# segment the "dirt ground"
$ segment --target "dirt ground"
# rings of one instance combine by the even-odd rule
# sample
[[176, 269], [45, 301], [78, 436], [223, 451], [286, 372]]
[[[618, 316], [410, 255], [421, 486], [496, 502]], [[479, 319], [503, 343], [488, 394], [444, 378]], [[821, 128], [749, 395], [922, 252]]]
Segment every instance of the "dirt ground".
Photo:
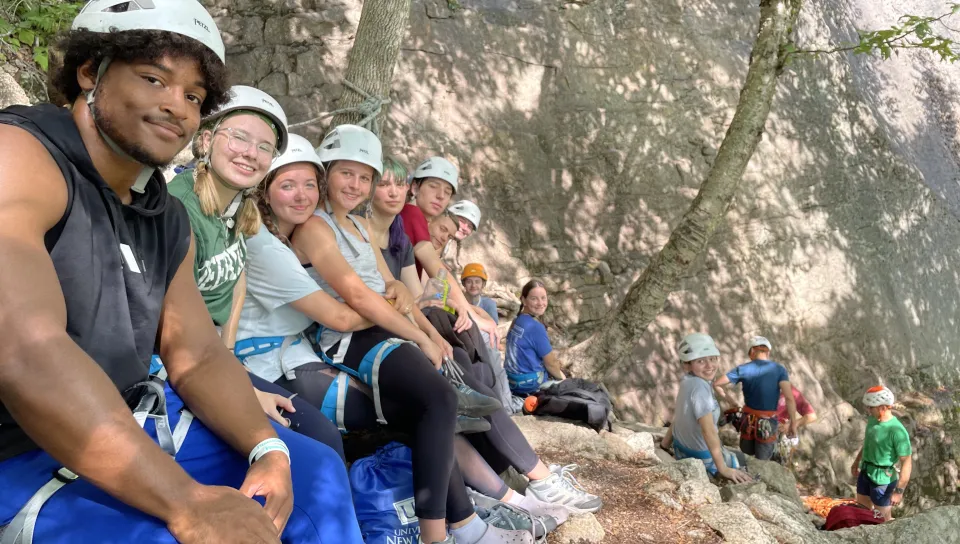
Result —
[[[638, 543], [705, 544], [721, 543], [722, 539], [691, 510], [677, 512], [642, 491], [643, 486], [655, 478], [645, 468], [652, 464], [615, 462], [599, 460], [571, 459], [569, 455], [552, 452], [542, 452], [542, 457], [547, 463], [563, 458], [567, 463], [576, 462], [580, 468], [574, 473], [578, 480], [586, 489], [599, 495], [604, 500], [604, 507], [595, 515], [607, 534], [602, 542], [612, 544]], [[557, 542], [548, 537], [548, 544]]]

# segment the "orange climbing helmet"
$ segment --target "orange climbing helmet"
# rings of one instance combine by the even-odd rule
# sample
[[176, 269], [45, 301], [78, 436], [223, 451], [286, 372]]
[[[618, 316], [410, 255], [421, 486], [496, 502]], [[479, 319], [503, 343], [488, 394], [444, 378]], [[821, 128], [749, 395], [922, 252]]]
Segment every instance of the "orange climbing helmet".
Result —
[[465, 266], [461, 276], [461, 282], [465, 281], [465, 279], [472, 277], [480, 277], [484, 282], [488, 281], [488, 277], [484, 267], [478, 263], [470, 263]]

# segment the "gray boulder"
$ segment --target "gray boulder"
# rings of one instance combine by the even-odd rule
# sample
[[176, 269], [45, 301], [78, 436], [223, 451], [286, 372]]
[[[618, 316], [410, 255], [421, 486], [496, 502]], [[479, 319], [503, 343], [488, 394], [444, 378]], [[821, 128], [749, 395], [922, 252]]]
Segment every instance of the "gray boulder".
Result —
[[682, 484], [689, 480], [697, 480], [705, 483], [710, 483], [703, 463], [696, 459], [689, 458], [681, 460], [676, 460], [662, 464], [650, 469], [654, 473], [659, 474], [678, 484]]
[[829, 542], [849, 544], [939, 544], [960, 542], [960, 506], [943, 506], [912, 516], [873, 526], [864, 526], [822, 533], [829, 536]]
[[715, 530], [724, 538], [724, 542], [731, 544], [777, 544], [776, 540], [768, 534], [753, 516], [747, 506], [740, 502], [731, 502], [716, 504], [704, 505], [698, 509], [698, 513], [705, 523]]
[[766, 484], [769, 490], [783, 495], [798, 505], [803, 505], [802, 501], [797, 490], [797, 484], [795, 476], [777, 463], [770, 461], [762, 461], [748, 456], [747, 471], [754, 475], [759, 476], [760, 480]]
[[590, 459], [625, 460], [633, 460], [636, 456], [635, 450], [616, 434], [604, 431], [599, 433], [585, 426], [554, 418], [547, 418], [524, 415], [514, 415], [513, 419], [535, 451], [551, 450], [564, 452], [572, 457], [582, 457]]
[[605, 536], [605, 531], [593, 514], [584, 514], [569, 518], [567, 522], [562, 525], [550, 535], [550, 542], [553, 544], [588, 544], [601, 543]]
[[740, 484], [732, 484], [721, 487], [719, 491], [723, 502], [743, 502], [745, 498], [753, 494], [767, 492], [767, 485], [761, 481], [756, 481]]
[[722, 502], [719, 489], [713, 484], [699, 480], [689, 480], [680, 484], [678, 492], [678, 496], [682, 503], [688, 506], [694, 506], [708, 504], [714, 504]]

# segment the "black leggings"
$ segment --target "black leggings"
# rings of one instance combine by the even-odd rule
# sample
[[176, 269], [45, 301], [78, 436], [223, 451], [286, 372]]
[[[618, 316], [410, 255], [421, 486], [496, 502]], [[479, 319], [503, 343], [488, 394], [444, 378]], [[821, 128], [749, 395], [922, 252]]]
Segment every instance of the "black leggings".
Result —
[[[505, 410], [501, 409], [486, 418], [491, 423], [491, 431], [467, 435], [467, 439], [487, 462], [496, 473], [501, 473], [511, 466], [524, 475], [533, 470], [539, 462], [538, 456], [515, 423]], [[497, 398], [497, 394], [494, 390], [495, 378], [489, 366], [483, 362], [471, 363], [465, 351], [459, 348], [454, 348], [454, 357], [464, 370], [464, 382], [480, 393]]]
[[[456, 424], [457, 397], [454, 390], [418, 348], [411, 344], [402, 344], [383, 359], [380, 369], [379, 382], [385, 418], [389, 424], [412, 435], [413, 468], [416, 511], [417, 516], [427, 519], [444, 519], [448, 517], [447, 498], [449, 489], [456, 487], [456, 480], [460, 480], [459, 488], [464, 488], [458, 472], [453, 476], [454, 460], [453, 438]], [[353, 333], [342, 364], [357, 370], [363, 357], [379, 343], [395, 336], [384, 329], [375, 327]], [[285, 388], [290, 388], [315, 406], [320, 407], [327, 387], [318, 387], [315, 376], [312, 381], [307, 374], [324, 374], [318, 370], [310, 370], [315, 365], [305, 365], [294, 370], [297, 378], [291, 382], [282, 378], [275, 383]], [[356, 401], [349, 403], [345, 412], [349, 414], [358, 408]], [[340, 345], [336, 345], [326, 354], [332, 358]]]
[[[314, 406], [309, 402], [297, 396], [291, 400], [296, 411], [292, 413], [286, 412], [282, 414], [291, 422], [290, 429], [333, 448], [345, 463], [345, 459], [342, 438], [337, 427]], [[251, 373], [248, 373], [255, 388], [261, 391], [277, 394], [288, 398], [294, 393], [265, 380]]]

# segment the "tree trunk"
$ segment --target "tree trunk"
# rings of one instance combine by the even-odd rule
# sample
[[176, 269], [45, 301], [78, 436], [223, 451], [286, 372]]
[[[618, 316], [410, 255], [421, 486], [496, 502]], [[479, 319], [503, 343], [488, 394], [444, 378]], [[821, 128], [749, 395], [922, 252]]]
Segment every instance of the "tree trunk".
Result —
[[669, 294], [677, 288], [681, 277], [687, 273], [695, 259], [705, 248], [725, 214], [740, 184], [744, 172], [761, 138], [783, 65], [783, 46], [789, 42], [802, 0], [761, 0], [758, 32], [751, 55], [749, 68], [733, 120], [725, 135], [712, 168], [690, 207], [671, 234], [669, 240], [629, 290], [624, 300], [592, 337], [567, 351], [563, 358], [576, 372], [600, 380], [613, 366], [629, 364], [633, 349], [651, 322], [660, 312]]
[[[363, 6], [354, 44], [348, 56], [348, 62], [344, 79], [372, 96], [386, 99], [389, 95], [394, 71], [397, 61], [402, 40], [406, 31], [410, 13], [411, 0], [365, 0]], [[345, 87], [337, 105], [338, 109], [356, 106], [364, 102], [364, 97], [349, 88]], [[337, 114], [333, 119], [331, 127], [346, 123], [356, 124], [365, 116], [361, 113], [352, 111]]]

